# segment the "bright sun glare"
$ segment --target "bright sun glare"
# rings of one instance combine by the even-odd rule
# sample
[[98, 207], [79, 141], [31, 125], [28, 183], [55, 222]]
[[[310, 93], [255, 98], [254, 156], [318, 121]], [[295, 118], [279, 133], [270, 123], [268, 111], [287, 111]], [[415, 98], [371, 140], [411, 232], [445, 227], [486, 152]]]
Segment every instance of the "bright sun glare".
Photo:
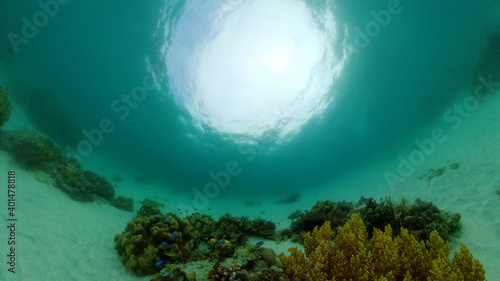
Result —
[[[325, 98], [328, 93], [338, 68], [333, 66], [335, 60], [332, 49], [332, 44], [327, 42], [327, 35], [317, 27], [308, 8], [304, 2], [299, 0], [256, 0], [252, 1], [228, 1], [223, 5], [211, 8], [213, 12], [206, 14], [198, 13], [198, 25], [205, 24], [204, 32], [200, 32], [193, 23], [186, 20], [180, 22], [167, 56], [167, 64], [177, 102], [186, 108], [200, 129], [209, 126], [213, 131], [252, 138], [258, 138], [270, 133], [280, 140], [299, 130], [302, 125], [325, 108], [329, 99]], [[194, 15], [186, 10], [185, 15]]]

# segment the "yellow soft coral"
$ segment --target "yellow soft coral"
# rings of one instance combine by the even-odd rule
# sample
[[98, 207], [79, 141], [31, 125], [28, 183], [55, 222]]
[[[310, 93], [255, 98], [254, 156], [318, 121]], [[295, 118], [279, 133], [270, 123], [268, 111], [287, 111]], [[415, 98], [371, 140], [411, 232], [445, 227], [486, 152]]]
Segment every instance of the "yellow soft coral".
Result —
[[384, 232], [375, 229], [371, 240], [369, 243], [367, 231], [360, 217], [354, 214], [346, 224], [338, 229], [337, 235], [333, 242], [331, 240], [334, 234], [328, 221], [320, 228], [315, 228], [313, 232], [306, 235], [304, 241], [304, 247], [305, 253], [294, 248], [289, 249], [290, 255], [286, 256], [283, 252], [279, 257], [283, 265], [285, 280], [313, 280], [317, 281], [348, 280], [408, 281], [429, 280], [459, 280], [468, 281], [485, 280], [484, 271], [481, 263], [472, 256], [463, 244], [460, 251], [451, 261], [447, 258], [451, 247], [443, 241], [437, 232], [432, 232], [426, 245], [423, 241], [419, 242], [402, 227], [400, 235], [393, 239], [392, 236], [393, 232], [391, 227], [387, 226]]

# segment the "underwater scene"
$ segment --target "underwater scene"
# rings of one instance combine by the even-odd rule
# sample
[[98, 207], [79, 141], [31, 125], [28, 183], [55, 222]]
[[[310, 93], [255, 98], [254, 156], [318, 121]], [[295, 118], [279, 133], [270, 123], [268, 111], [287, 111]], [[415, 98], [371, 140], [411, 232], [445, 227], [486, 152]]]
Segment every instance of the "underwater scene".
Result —
[[500, 1], [324, 0], [221, 0], [87, 1], [66, 0], [0, 1], [0, 280], [240, 281], [413, 280], [500, 280]]

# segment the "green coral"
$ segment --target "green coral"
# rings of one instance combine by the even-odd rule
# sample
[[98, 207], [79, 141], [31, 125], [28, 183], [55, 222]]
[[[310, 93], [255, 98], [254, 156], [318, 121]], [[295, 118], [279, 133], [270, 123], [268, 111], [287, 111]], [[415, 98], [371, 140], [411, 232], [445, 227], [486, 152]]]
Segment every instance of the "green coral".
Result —
[[248, 221], [246, 217], [240, 218], [232, 217], [231, 215], [225, 214], [219, 218], [218, 222], [218, 226], [216, 230], [212, 232], [212, 237], [218, 240], [226, 240], [230, 241], [233, 245], [242, 245], [246, 243], [248, 239], [244, 231], [247, 230]]
[[253, 234], [260, 235], [267, 237], [272, 237], [275, 235], [276, 225], [274, 222], [268, 221], [261, 218], [257, 218], [252, 220], [251, 220], [249, 225], [249, 229], [247, 233], [251, 235]]
[[139, 203], [143, 204], [137, 214], [137, 217], [144, 217], [161, 214], [161, 209], [165, 207], [164, 204], [162, 204], [153, 200], [149, 199], [145, 199]]
[[114, 187], [103, 177], [98, 176], [96, 173], [82, 170], [79, 163], [75, 160], [70, 158], [65, 158], [52, 164], [52, 176], [55, 180], [54, 186], [60, 189], [72, 197], [74, 200], [86, 202], [92, 202], [99, 198], [111, 201], [113, 200], [115, 193]]
[[295, 212], [289, 217], [297, 218], [291, 222], [290, 231], [295, 234], [294, 240], [299, 241], [303, 241], [303, 234], [314, 229], [316, 226], [320, 226], [327, 221], [330, 221], [333, 229], [344, 224], [348, 219], [351, 213], [354, 209], [353, 203], [344, 201], [335, 203], [329, 200], [319, 201], [309, 210], [302, 212]]
[[[281, 264], [273, 250], [262, 247], [258, 245], [248, 245], [237, 248], [233, 256], [222, 261], [217, 260], [213, 264], [205, 260], [201, 261], [190, 261], [190, 263], [178, 264], [167, 264], [153, 280], [207, 280], [198, 274], [205, 271], [207, 278], [214, 280], [236, 280], [263, 281], [276, 281], [281, 280]], [[180, 276], [187, 276], [187, 279], [171, 279], [178, 271]], [[232, 279], [230, 277], [236, 272]]]
[[0, 88], [0, 127], [2, 127], [8, 120], [10, 116], [12, 108], [12, 105], [8, 98], [8, 95], [6, 91], [1, 87]]
[[202, 239], [202, 240], [207, 241], [214, 237], [213, 236], [212, 233], [219, 228], [217, 221], [212, 218], [211, 216], [203, 214], [197, 212], [187, 217], [190, 222], [193, 226], [199, 233]]
[[458, 213], [445, 212], [439, 209], [431, 202], [427, 202], [417, 198], [414, 203], [410, 203], [407, 199], [403, 198], [400, 203], [395, 203], [389, 198], [384, 199], [379, 202], [372, 198], [367, 199], [362, 197], [356, 207], [353, 203], [344, 201], [336, 203], [329, 200], [323, 201], [318, 201], [310, 210], [300, 213], [296, 212], [292, 214], [295, 219], [291, 222], [290, 231], [294, 233], [293, 240], [302, 241], [305, 233], [313, 230], [315, 226], [320, 226], [327, 221], [329, 221], [333, 230], [344, 224], [353, 213], [359, 213], [363, 220], [371, 237], [374, 228], [383, 229], [388, 223], [396, 229], [395, 235], [397, 235], [400, 227], [406, 228], [414, 235], [422, 240], [428, 240], [430, 234], [433, 230], [437, 230], [446, 241], [452, 235], [460, 229], [459, 221], [461, 217]]
[[111, 205], [119, 209], [124, 210], [129, 212], [133, 212], [134, 208], [134, 202], [132, 198], [128, 197], [119, 196], [117, 197], [111, 201]]
[[247, 271], [241, 268], [241, 265], [237, 264], [229, 266], [221, 265], [216, 263], [211, 270], [206, 273], [208, 280], [213, 281], [225, 281], [234, 280], [245, 281], [249, 281], [249, 275]]
[[238, 217], [234, 217], [229, 214], [225, 214], [219, 218], [218, 225], [218, 229], [212, 233], [212, 236], [219, 239], [227, 239], [239, 245], [244, 244], [247, 240], [247, 235], [259, 235], [267, 237], [274, 237], [276, 227], [275, 223], [259, 218], [251, 219], [247, 216]]
[[16, 161], [29, 170], [38, 170], [46, 172], [50, 172], [50, 164], [64, 158], [64, 156], [60, 150], [56, 147], [52, 141], [33, 131], [29, 130], [22, 130], [18, 131], [13, 131], [5, 132], [1, 135], [0, 144], [0, 148], [10, 153]]
[[461, 217], [459, 213], [446, 212], [439, 209], [431, 202], [424, 201], [418, 198], [412, 203], [403, 198], [400, 204], [395, 203], [387, 198], [378, 203], [372, 198], [368, 199], [364, 208], [357, 210], [361, 216], [370, 234], [374, 228], [382, 229], [385, 225], [389, 224], [396, 229], [395, 236], [401, 227], [408, 229], [411, 234], [422, 240], [428, 240], [432, 231], [437, 230], [443, 239], [448, 240], [453, 234], [461, 229], [459, 222]]
[[214, 238], [211, 238], [207, 243], [208, 248], [210, 251], [210, 256], [217, 259], [218, 260], [223, 260], [233, 255], [235, 251], [236, 247], [234, 244], [233, 244], [228, 240], [218, 240]]
[[261, 274], [260, 274], [256, 280], [261, 281], [278, 281], [282, 280], [282, 274], [281, 272], [277, 267], [273, 268], [264, 269]]
[[394, 238], [391, 226], [386, 226], [384, 232], [374, 229], [372, 240], [368, 240], [368, 233], [361, 218], [354, 213], [349, 220], [343, 227], [339, 227], [333, 243], [331, 241], [334, 234], [328, 221], [320, 228], [316, 227], [313, 232], [306, 235], [304, 241], [304, 253], [296, 248], [289, 248], [290, 256], [281, 253], [279, 257], [283, 265], [284, 280], [313, 280], [317, 281], [338, 280], [384, 280], [388, 281], [421, 280], [485, 280], [485, 274], [481, 263], [474, 258], [463, 244], [460, 253], [456, 253], [452, 261], [448, 259], [450, 249], [448, 244], [444, 242], [436, 231], [431, 232], [428, 242], [419, 241], [404, 228], [400, 228], [400, 234]]
[[0, 136], [0, 148], [10, 153], [14, 159], [22, 165], [28, 170], [40, 171], [50, 175], [54, 180], [54, 186], [68, 194], [77, 201], [92, 202], [100, 198], [105, 200], [112, 201], [115, 195], [114, 187], [105, 178], [100, 176], [93, 172], [82, 170], [80, 164], [74, 159], [65, 157], [61, 151], [56, 147], [52, 141], [33, 131], [29, 130], [3, 132]]
[[138, 275], [144, 275], [159, 272], [161, 267], [155, 265], [160, 261], [166, 263], [185, 262], [189, 261], [192, 251], [197, 248], [200, 242], [199, 235], [187, 219], [182, 220], [175, 213], [169, 213], [165, 215], [156, 215], [139, 217], [128, 223], [125, 229], [122, 233], [115, 236], [115, 249], [121, 257], [121, 262], [125, 266], [132, 272]]

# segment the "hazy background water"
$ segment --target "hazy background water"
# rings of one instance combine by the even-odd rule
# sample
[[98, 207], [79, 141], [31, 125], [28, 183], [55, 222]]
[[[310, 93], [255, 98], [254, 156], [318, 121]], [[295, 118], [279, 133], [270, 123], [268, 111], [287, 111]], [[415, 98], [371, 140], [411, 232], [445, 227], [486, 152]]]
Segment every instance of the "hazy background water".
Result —
[[[211, 117], [205, 113], [198, 116], [188, 109], [203, 107], [203, 100], [196, 100], [196, 81], [189, 81], [189, 61], [201, 57], [206, 45], [217, 39], [217, 24], [230, 14], [252, 23], [243, 7], [257, 1], [151, 1], [147, 3], [130, 1], [73, 1], [58, 5], [58, 11], [24, 43], [13, 49], [12, 40], [22, 35], [23, 16], [33, 23], [33, 16], [43, 9], [34, 1], [4, 1], [0, 3], [1, 34], [17, 34], [1, 37], [2, 64], [16, 92], [14, 98], [20, 103], [34, 92], [52, 94], [58, 110], [62, 110], [77, 133], [59, 132], [60, 146], [77, 148], [77, 144], [86, 138], [80, 130], [96, 130], [103, 119], [109, 118], [115, 128], [113, 132], [103, 135], [102, 142], [93, 146], [88, 156], [82, 156], [83, 162], [97, 155], [107, 155], [122, 163], [132, 173], [163, 181], [168, 186], [189, 191], [194, 187], [202, 187], [212, 180], [208, 173], [224, 170], [229, 161], [236, 160], [242, 169], [238, 175], [232, 177], [227, 193], [242, 194], [242, 190], [276, 192], [295, 191], [327, 182], [373, 157], [395, 157], [393, 149], [406, 134], [440, 117], [444, 109], [461, 93], [470, 91], [472, 75], [488, 36], [498, 25], [498, 1], [449, 1], [441, 2], [419, 1], [401, 1], [397, 13], [364, 45], [355, 53], [357, 28], [364, 29], [374, 18], [371, 12], [387, 11], [389, 1], [268, 1], [276, 19], [286, 18], [288, 10], [279, 6], [295, 2], [312, 20], [312, 24], [323, 37], [321, 49], [331, 51], [318, 66], [322, 71], [310, 76], [327, 85], [314, 107], [308, 109], [308, 119], [303, 121], [285, 107], [278, 110], [275, 128], [256, 125], [243, 132], [220, 131], [210, 124]], [[131, 106], [121, 99], [121, 94], [130, 94], [136, 87], [152, 81], [156, 79], [157, 87], [147, 91], [144, 99]], [[237, 47], [244, 33], [227, 40], [227, 59], [240, 50], [230, 48], [234, 43]], [[256, 36], [267, 33], [274, 27], [264, 28], [256, 18], [254, 27], [246, 26]], [[300, 121], [298, 126], [283, 129], [289, 120]], [[59, 120], [50, 120], [54, 127], [62, 126]], [[257, 85], [263, 81], [247, 81], [245, 85]], [[225, 63], [224, 55], [219, 54], [221, 64]]]

